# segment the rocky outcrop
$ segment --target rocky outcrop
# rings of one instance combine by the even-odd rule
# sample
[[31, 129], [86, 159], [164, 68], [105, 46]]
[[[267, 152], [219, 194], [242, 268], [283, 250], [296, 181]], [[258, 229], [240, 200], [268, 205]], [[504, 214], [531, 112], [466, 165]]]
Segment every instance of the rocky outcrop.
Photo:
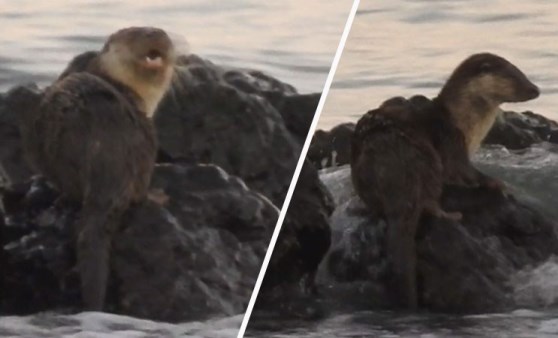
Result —
[[[108, 309], [118, 313], [166, 321], [180, 321], [206, 318], [217, 315], [228, 315], [242, 312], [250, 296], [279, 211], [265, 198], [250, 189], [239, 179], [212, 165], [179, 166], [175, 165], [161, 165], [156, 168], [151, 188], [161, 190], [170, 198], [165, 208], [147, 201], [130, 209], [113, 241]], [[12, 221], [2, 244], [6, 249], [1, 276], [5, 292], [2, 297], [1, 312], [18, 314], [63, 308], [80, 309], [80, 295], [76, 272], [71, 229], [77, 214], [74, 209], [64, 204], [53, 205], [56, 196], [42, 181], [35, 181], [29, 189], [21, 189], [19, 196], [15, 191], [10, 197], [7, 219]]]
[[287, 129], [295, 136], [298, 142], [302, 145], [305, 141], [317, 108], [321, 95], [321, 93], [295, 95], [287, 95], [283, 92], [279, 91], [263, 93], [272, 104], [280, 113], [286, 124]]
[[512, 197], [485, 190], [467, 189], [447, 188], [442, 202], [446, 209], [463, 211], [464, 219], [461, 223], [451, 223], [435, 220], [424, 225], [423, 234], [418, 240], [418, 272], [422, 282], [422, 301], [425, 307], [439, 311], [450, 312], [480, 312], [493, 311], [513, 305], [512, 291], [509, 278], [516, 272], [528, 266], [541, 264], [551, 256], [558, 254], [558, 238], [555, 232], [556, 223], [517, 201]]
[[507, 112], [503, 112], [502, 116], [498, 119], [484, 141], [484, 144], [497, 144], [502, 145], [509, 149], [524, 149], [536, 143], [540, 143], [544, 141], [554, 143], [558, 143], [558, 123], [548, 119], [543, 116], [528, 111], [523, 113]]
[[[540, 264], [553, 255], [558, 254], [558, 238], [555, 232], [556, 224], [539, 213], [520, 203], [511, 196], [506, 196], [490, 190], [447, 187], [442, 200], [443, 208], [448, 211], [461, 211], [464, 219], [460, 222], [437, 219], [422, 219], [417, 238], [417, 262], [420, 306], [433, 311], [448, 312], [485, 312], [501, 310], [514, 305], [510, 279], [512, 275], [525, 267]], [[327, 275], [338, 288], [351, 284], [356, 284], [368, 292], [359, 296], [369, 298], [369, 307], [389, 307], [384, 296], [386, 266], [384, 249], [385, 223], [369, 217], [363, 204], [353, 193], [345, 193], [346, 199], [340, 203], [331, 219], [334, 235], [333, 248], [327, 260]], [[350, 169], [343, 166], [334, 176], [335, 186], [339, 186], [339, 179], [350, 188]]]
[[317, 172], [310, 161], [306, 160], [304, 164], [286, 215], [281, 231], [265, 276], [263, 287], [264, 292], [271, 291], [274, 287], [297, 283], [304, 279], [305, 292], [315, 292], [314, 278], [319, 265], [329, 248], [331, 241], [331, 231], [329, 221], [329, 217], [334, 208], [332, 197], [319, 179]]
[[[182, 59], [172, 90], [159, 107], [155, 120], [158, 131], [161, 149], [173, 160], [190, 162], [213, 163], [221, 167], [228, 172], [242, 178], [248, 186], [264, 194], [276, 204], [281, 205], [291, 180], [302, 146], [301, 140], [303, 132], [297, 124], [298, 118], [305, 120], [309, 111], [314, 111], [317, 104], [315, 97], [310, 95], [297, 95], [293, 88], [258, 72], [243, 72], [236, 70], [227, 70], [194, 56]], [[293, 103], [301, 107], [301, 114], [297, 115]]]
[[316, 167], [320, 169], [328, 167], [332, 167], [344, 165], [350, 163], [351, 138], [355, 127], [355, 123], [343, 123], [333, 128], [329, 131], [317, 130], [314, 135], [308, 151], [308, 157]]

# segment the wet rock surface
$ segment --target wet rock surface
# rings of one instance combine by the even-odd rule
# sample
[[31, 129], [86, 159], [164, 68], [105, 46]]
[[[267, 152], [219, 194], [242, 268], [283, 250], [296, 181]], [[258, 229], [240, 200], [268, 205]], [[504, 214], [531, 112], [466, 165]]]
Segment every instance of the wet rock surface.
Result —
[[[265, 277], [263, 287], [264, 292], [272, 292], [274, 287], [296, 284], [304, 280], [303, 292], [314, 292], [314, 279], [319, 265], [330, 246], [331, 240], [331, 231], [329, 221], [329, 217], [334, 208], [332, 197], [320, 180], [316, 170], [310, 161], [306, 160], [304, 164], [284, 222], [269, 265]], [[266, 297], [262, 295], [260, 305], [264, 302]]]
[[492, 191], [459, 188], [455, 187], [446, 189], [443, 199], [443, 206], [449, 210], [460, 210], [465, 217], [461, 223], [451, 223], [434, 220], [425, 224], [424, 237], [418, 239], [419, 274], [422, 281], [422, 300], [425, 307], [439, 311], [450, 312], [482, 312], [488, 309], [495, 311], [508, 306], [513, 306], [512, 291], [509, 284], [509, 277], [526, 266], [537, 265], [558, 253], [558, 238], [556, 234], [556, 223], [525, 205], [518, 202], [511, 196], [506, 197]]
[[[523, 268], [540, 264], [553, 255], [558, 254], [558, 238], [556, 234], [556, 224], [538, 212], [519, 202], [511, 196], [506, 196], [490, 190], [447, 187], [441, 202], [445, 210], [462, 212], [464, 217], [461, 222], [430, 218], [422, 220], [417, 238], [417, 262], [420, 306], [433, 311], [482, 313], [502, 310], [514, 306], [510, 277]], [[386, 225], [383, 221], [370, 218], [363, 203], [354, 195], [341, 202], [331, 218], [334, 243], [325, 264], [326, 268], [321, 279], [327, 283], [333, 283], [333, 288], [342, 289], [350, 285], [358, 285], [360, 297], [365, 297], [372, 308], [382, 308], [390, 306], [383, 297], [384, 279], [386, 271], [385, 256], [383, 247]], [[340, 167], [337, 173], [330, 173], [334, 181], [343, 180], [350, 188], [350, 171], [348, 167]]]
[[[170, 199], [164, 208], [149, 201], [131, 208], [123, 220], [122, 227], [113, 239], [108, 307], [110, 311], [146, 318], [168, 321], [179, 321], [201, 319], [216, 315], [227, 315], [242, 312], [249, 298], [278, 215], [278, 210], [263, 196], [247, 188], [241, 180], [212, 165], [159, 165], [154, 174], [152, 187], [163, 191]], [[79, 309], [81, 305], [73, 248], [72, 226], [77, 216], [76, 209], [59, 204], [53, 207], [56, 198], [51, 198], [51, 203], [30, 212], [28, 208], [19, 208], [20, 212], [6, 215], [14, 224], [5, 227], [18, 227], [23, 236], [4, 236], [5, 263], [2, 267], [2, 284], [10, 291], [2, 296], [2, 313], [24, 314], [49, 309]], [[31, 194], [55, 196], [36, 180], [18, 203], [27, 204], [32, 202]]]
[[523, 113], [509, 112], [503, 112], [503, 115], [497, 121], [485, 139], [483, 144], [497, 144], [502, 145], [509, 149], [524, 149], [536, 143], [540, 143], [544, 141], [554, 143], [558, 143], [558, 124], [554, 121], [548, 119], [541, 115], [528, 111]]
[[[153, 187], [163, 190], [171, 199], [165, 209], [154, 206], [133, 210], [128, 221], [130, 225], [115, 240], [113, 266], [120, 292], [119, 306], [123, 312], [138, 316], [173, 321], [206, 318], [211, 314], [235, 314], [243, 311], [250, 296], [278, 216], [278, 209], [258, 193], [249, 190], [241, 180], [228, 175], [216, 166], [196, 166], [187, 168], [174, 166], [158, 167], [153, 179]], [[147, 301], [145, 295], [151, 295]]]

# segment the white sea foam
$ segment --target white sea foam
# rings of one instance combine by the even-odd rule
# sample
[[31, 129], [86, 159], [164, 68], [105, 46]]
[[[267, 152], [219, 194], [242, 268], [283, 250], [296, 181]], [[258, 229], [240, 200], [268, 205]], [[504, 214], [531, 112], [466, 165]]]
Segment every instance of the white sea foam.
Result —
[[545, 262], [535, 267], [528, 267], [516, 273], [511, 279], [512, 285], [514, 289], [514, 298], [518, 305], [532, 307], [548, 307], [558, 304], [558, 257], [552, 257]]
[[65, 338], [114, 337], [134, 338], [163, 337], [222, 338], [229, 338], [236, 337], [242, 319], [241, 315], [210, 320], [202, 322], [193, 322], [174, 324], [141, 319], [113, 314], [96, 312], [84, 312], [74, 315], [65, 315], [53, 313], [42, 313], [30, 316], [10, 316], [0, 317], [0, 337], [23, 337], [27, 338], [38, 337], [61, 337]]

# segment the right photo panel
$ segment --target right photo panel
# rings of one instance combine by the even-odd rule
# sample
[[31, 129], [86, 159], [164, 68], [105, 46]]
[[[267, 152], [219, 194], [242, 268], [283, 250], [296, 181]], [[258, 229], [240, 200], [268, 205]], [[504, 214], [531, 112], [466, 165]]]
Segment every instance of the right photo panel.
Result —
[[320, 115], [296, 185], [271, 256], [253, 308], [244, 337], [558, 337], [558, 122], [558, 85], [558, 51], [555, 47], [558, 2], [538, 1], [428, 1], [406, 0], [380, 1], [362, 0], [346, 43], [334, 80]]

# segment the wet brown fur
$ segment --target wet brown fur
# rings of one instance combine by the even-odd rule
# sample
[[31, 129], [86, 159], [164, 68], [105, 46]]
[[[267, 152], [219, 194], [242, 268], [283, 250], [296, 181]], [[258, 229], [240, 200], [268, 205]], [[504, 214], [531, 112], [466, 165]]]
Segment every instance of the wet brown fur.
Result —
[[358, 121], [352, 140], [351, 168], [353, 184], [357, 193], [369, 208], [373, 215], [386, 220], [388, 227], [386, 239], [386, 252], [390, 271], [387, 285], [391, 296], [396, 305], [415, 309], [418, 305], [416, 278], [416, 248], [415, 237], [421, 216], [425, 214], [457, 220], [461, 217], [461, 213], [448, 213], [441, 209], [439, 202], [444, 184], [453, 184], [502, 188], [499, 182], [479, 172], [470, 162], [470, 157], [477, 149], [496, 118], [501, 103], [531, 100], [538, 96], [538, 88], [530, 82], [522, 72], [503, 58], [488, 53], [474, 54], [457, 67], [437, 97], [431, 101], [419, 95], [410, 99], [394, 98], [385, 102], [378, 108], [367, 113]]
[[[84, 306], [90, 310], [103, 310], [109, 269], [110, 240], [120, 221], [122, 215], [131, 203], [142, 201], [146, 196], [154, 166], [157, 147], [154, 127], [146, 111], [146, 101], [152, 100], [136, 90], [140, 86], [158, 87], [164, 93], [168, 84], [166, 79], [161, 80], [172, 66], [172, 45], [163, 31], [150, 28], [134, 28], [120, 31], [111, 36], [102, 52], [97, 54], [91, 53], [72, 62], [70, 66], [53, 85], [46, 89], [36, 109], [25, 117], [22, 126], [24, 145], [31, 163], [41, 173], [54, 183], [66, 199], [82, 203], [81, 215], [76, 227], [78, 269], [80, 273]], [[131, 74], [127, 77], [112, 77], [112, 68], [103, 66], [102, 59], [110, 49], [113, 59], [124, 51], [113, 54], [112, 44], [117, 44], [122, 48], [131, 39], [157, 50], [168, 59], [159, 74]], [[133, 79], [134, 83], [126, 83], [126, 79]], [[136, 72], [133, 67], [126, 70]], [[145, 54], [139, 53], [138, 60]]]

